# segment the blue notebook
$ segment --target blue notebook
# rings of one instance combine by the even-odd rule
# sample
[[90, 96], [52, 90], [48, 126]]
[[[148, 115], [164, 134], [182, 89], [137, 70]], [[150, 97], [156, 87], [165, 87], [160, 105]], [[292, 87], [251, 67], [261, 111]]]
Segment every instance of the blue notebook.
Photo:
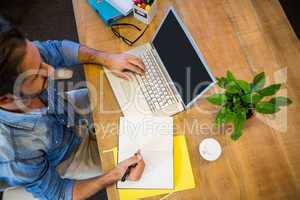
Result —
[[112, 6], [105, 0], [88, 0], [88, 2], [90, 5], [106, 24], [109, 25], [113, 24], [116, 20], [122, 17], [124, 17], [124, 15]]

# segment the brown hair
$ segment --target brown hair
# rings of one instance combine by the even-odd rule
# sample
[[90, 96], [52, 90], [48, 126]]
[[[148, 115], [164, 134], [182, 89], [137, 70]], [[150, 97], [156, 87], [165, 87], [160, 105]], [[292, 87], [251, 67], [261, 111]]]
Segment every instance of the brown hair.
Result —
[[17, 27], [5, 20], [0, 17], [0, 97], [7, 94], [13, 94], [13, 90], [14, 84], [20, 72], [18, 68], [24, 57], [26, 53], [26, 38], [21, 30]]

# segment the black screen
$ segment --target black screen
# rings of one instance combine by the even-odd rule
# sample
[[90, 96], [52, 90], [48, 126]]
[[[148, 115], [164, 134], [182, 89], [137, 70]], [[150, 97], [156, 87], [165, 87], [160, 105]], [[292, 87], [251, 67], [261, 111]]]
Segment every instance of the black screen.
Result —
[[202, 92], [206, 88], [213, 82], [213, 80], [206, 69], [204, 65], [184, 31], [177, 20], [173, 12], [171, 10], [159, 30], [153, 41], [153, 44], [159, 55], [168, 72], [183, 100], [186, 105]]

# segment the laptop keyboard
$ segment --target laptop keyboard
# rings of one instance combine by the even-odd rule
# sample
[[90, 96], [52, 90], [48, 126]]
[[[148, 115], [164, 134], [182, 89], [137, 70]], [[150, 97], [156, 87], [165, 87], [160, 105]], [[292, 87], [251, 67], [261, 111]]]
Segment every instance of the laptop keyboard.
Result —
[[148, 104], [152, 112], [155, 112], [160, 110], [168, 106], [177, 102], [177, 100], [170, 88], [167, 81], [160, 70], [158, 65], [153, 54], [152, 54], [151, 50], [147, 49], [146, 49], [142, 55], [143, 56], [141, 56], [146, 68], [144, 76], [136, 75], [135, 76], [138, 82]]

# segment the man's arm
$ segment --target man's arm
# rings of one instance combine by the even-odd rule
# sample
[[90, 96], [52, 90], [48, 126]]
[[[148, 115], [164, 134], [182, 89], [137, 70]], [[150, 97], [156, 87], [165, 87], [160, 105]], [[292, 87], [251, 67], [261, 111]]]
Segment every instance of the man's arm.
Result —
[[90, 197], [99, 191], [114, 183], [120, 179], [117, 178], [119, 178], [117, 174], [114, 174], [110, 172], [101, 176], [89, 179], [76, 181], [74, 184], [73, 189], [73, 200], [77, 200], [86, 199]]
[[128, 177], [128, 179], [134, 181], [138, 180], [143, 172], [145, 164], [144, 163], [140, 154], [138, 152], [138, 155], [133, 156], [128, 159], [121, 162], [119, 164], [117, 167], [105, 174], [101, 176], [85, 180], [76, 181], [73, 188], [73, 200], [77, 200], [86, 199], [90, 197], [99, 191], [114, 183], [122, 178], [122, 177], [125, 173], [128, 167], [132, 165], [137, 163], [137, 165], [131, 172]]
[[56, 69], [63, 66], [67, 67], [79, 64], [96, 64], [104, 66], [111, 70], [113, 74], [121, 78], [127, 79], [131, 78], [128, 72], [132, 72], [142, 74], [144, 73], [145, 66], [144, 65], [140, 58], [126, 53], [116, 54], [100, 51], [93, 49], [88, 47], [71, 41], [65, 40], [61, 41], [53, 40], [48, 41], [41, 42], [37, 41], [33, 42], [39, 50], [39, 51], [45, 63], [52, 65]]
[[101, 51], [100, 51], [93, 49], [81, 44], [79, 50], [78, 55], [78, 59], [79, 63], [84, 64], [95, 64], [108, 65], [109, 55], [109, 53]]
[[121, 162], [113, 169], [101, 176], [84, 180], [74, 180], [66, 178], [62, 178], [54, 166], [50, 164], [48, 160], [42, 157], [24, 161], [22, 162], [13, 162], [6, 166], [5, 170], [1, 175], [12, 183], [12, 186], [24, 185], [27, 191], [33, 194], [34, 197], [40, 199], [63, 200], [77, 200], [86, 199], [93, 195], [99, 191], [121, 179], [128, 167], [134, 164], [138, 165], [132, 169], [127, 179], [133, 181], [139, 180], [144, 169], [144, 162], [141, 155], [139, 153]]

